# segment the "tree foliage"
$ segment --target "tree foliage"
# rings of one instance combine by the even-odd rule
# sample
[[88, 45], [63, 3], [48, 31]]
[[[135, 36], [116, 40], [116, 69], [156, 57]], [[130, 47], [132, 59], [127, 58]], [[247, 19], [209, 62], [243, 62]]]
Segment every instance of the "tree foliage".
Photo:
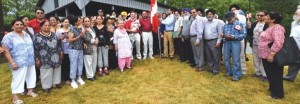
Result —
[[38, 0], [2, 0], [3, 6], [4, 23], [4, 24], [6, 27], [10, 26], [10, 24], [13, 19], [22, 15], [29, 16], [27, 17], [32, 18], [34, 17], [34, 13], [35, 5], [36, 4]]

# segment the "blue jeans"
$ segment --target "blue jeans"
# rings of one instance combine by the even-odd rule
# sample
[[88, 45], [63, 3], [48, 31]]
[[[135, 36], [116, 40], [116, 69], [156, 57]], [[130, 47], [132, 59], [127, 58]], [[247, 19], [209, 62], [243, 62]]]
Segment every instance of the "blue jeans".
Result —
[[[226, 74], [232, 74], [233, 76], [233, 78], [240, 78], [242, 74], [241, 65], [240, 55], [241, 51], [241, 42], [239, 41], [226, 41], [224, 45], [224, 58], [226, 70], [227, 71]], [[231, 55], [232, 57], [233, 63], [233, 67], [231, 67], [230, 61]]]
[[83, 75], [82, 74], [83, 66], [83, 50], [77, 50], [71, 49], [69, 50], [70, 66], [70, 78], [71, 80], [75, 80], [76, 79], [76, 75], [79, 76]]

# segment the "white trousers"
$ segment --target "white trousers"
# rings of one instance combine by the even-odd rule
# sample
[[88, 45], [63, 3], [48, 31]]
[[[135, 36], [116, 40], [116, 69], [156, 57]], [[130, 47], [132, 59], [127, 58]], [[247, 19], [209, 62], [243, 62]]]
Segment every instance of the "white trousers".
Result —
[[40, 69], [40, 73], [42, 88], [44, 89], [48, 89], [52, 87], [52, 85], [59, 84], [61, 83], [61, 66], [56, 67], [52, 68], [44, 68], [44, 67], [43, 65]]
[[142, 38], [144, 46], [143, 54], [145, 58], [146, 56], [147, 58], [148, 49], [148, 45], [149, 47], [149, 57], [152, 57], [153, 55], [153, 37], [152, 32], [142, 32]]
[[31, 66], [27, 66], [19, 68], [16, 70], [12, 70], [12, 82], [11, 84], [12, 94], [16, 94], [23, 93], [24, 91], [24, 85], [26, 80], [27, 88], [29, 89], [34, 88], [36, 85], [36, 72], [35, 65], [29, 65]]
[[244, 44], [244, 40], [242, 40], [241, 43], [241, 52], [240, 56], [241, 60], [240, 58], [241, 62], [241, 66], [242, 74], [246, 75], [247, 69], [245, 55], [244, 51], [245, 47]]
[[87, 78], [93, 78], [95, 74], [96, 70], [97, 62], [97, 47], [95, 47], [97, 46], [93, 47], [93, 51], [92, 55], [84, 55], [84, 62], [86, 74]]
[[255, 73], [257, 75], [263, 75], [261, 76], [266, 77], [266, 75], [263, 65], [262, 60], [259, 56], [258, 51], [258, 46], [257, 45], [253, 45], [252, 51], [253, 57], [253, 61]]
[[[141, 58], [140, 45], [140, 34], [138, 33], [130, 33], [129, 36], [130, 40], [132, 44], [135, 44], [136, 52], [136, 56], [139, 60]], [[133, 51], [133, 48], [132, 49]]]

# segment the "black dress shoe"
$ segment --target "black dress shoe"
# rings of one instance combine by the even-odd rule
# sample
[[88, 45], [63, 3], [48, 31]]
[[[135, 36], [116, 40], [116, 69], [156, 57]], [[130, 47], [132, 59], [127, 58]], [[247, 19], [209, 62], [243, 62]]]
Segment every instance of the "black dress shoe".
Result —
[[283, 99], [283, 97], [279, 97], [272, 95], [269, 96], [273, 99]]
[[283, 77], [283, 80], [291, 82], [293, 82], [295, 81], [287, 78], [288, 77]]
[[245, 57], [245, 61], [249, 61], [249, 58], [247, 57]]
[[55, 87], [59, 89], [63, 88], [62, 87], [62, 85], [60, 84], [56, 84]]
[[92, 81], [96, 80], [93, 78], [88, 78], [88, 80]]
[[44, 89], [45, 94], [46, 93], [50, 93], [51, 89], [50, 88], [48, 89]]

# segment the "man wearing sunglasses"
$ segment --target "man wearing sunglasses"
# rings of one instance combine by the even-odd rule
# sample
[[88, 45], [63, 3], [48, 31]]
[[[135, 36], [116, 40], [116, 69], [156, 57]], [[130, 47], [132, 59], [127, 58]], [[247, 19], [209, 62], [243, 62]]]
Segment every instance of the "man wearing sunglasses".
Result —
[[35, 9], [35, 18], [33, 19], [28, 22], [28, 26], [33, 28], [34, 30], [34, 34], [38, 33], [39, 31], [40, 33], [40, 24], [41, 22], [46, 20], [44, 17], [44, 9], [38, 7], [38, 8]]

